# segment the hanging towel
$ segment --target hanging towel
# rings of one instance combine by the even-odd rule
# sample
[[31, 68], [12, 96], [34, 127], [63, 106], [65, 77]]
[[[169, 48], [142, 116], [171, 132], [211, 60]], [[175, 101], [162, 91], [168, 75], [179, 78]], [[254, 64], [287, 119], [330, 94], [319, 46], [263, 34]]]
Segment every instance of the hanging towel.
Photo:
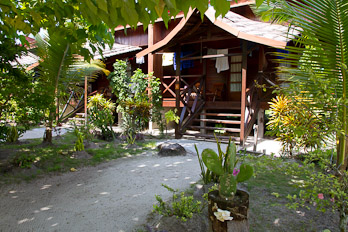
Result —
[[143, 57], [137, 58], [136, 59], [136, 63], [139, 64], [144, 64], [145, 62], [144, 55]]
[[[217, 70], [217, 73], [221, 73], [219, 72], [227, 70], [229, 69], [228, 58], [229, 57], [220, 57], [216, 59], [216, 64], [215, 66]], [[219, 49], [218, 51], [217, 49], [217, 54], [228, 54], [228, 49]]]

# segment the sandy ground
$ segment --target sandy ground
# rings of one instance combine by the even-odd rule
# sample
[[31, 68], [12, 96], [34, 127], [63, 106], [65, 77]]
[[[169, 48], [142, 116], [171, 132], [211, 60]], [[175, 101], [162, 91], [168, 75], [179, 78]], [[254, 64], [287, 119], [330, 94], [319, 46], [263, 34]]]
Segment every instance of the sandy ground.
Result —
[[[0, 231], [128, 231], [135, 231], [140, 228], [142, 224], [146, 223], [146, 217], [156, 202], [155, 195], [160, 195], [165, 199], [169, 199], [171, 194], [160, 185], [164, 183], [176, 189], [184, 190], [199, 179], [200, 169], [194, 147], [196, 143], [200, 151], [206, 148], [216, 149], [216, 143], [180, 139], [182, 140], [170, 140], [170, 142], [178, 142], [188, 151], [188, 155], [180, 157], [159, 157], [152, 151], [135, 156], [122, 158], [94, 167], [86, 167], [75, 172], [61, 174], [56, 176], [40, 178], [28, 183], [14, 184], [0, 187]], [[280, 149], [276, 143], [267, 144], [268, 149]], [[31, 137], [35, 134], [41, 135], [42, 129], [32, 132]], [[227, 144], [222, 144], [224, 150]]]

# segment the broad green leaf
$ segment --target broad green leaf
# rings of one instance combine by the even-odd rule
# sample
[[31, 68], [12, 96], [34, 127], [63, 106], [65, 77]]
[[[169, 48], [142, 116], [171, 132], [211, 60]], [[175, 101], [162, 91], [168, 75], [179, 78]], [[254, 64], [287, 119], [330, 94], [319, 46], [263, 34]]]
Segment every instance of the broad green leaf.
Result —
[[215, 12], [216, 10], [215, 15], [215, 17], [217, 17], [221, 15], [223, 16], [229, 11], [230, 7], [230, 1], [222, 0], [211, 0], [210, 2], [213, 7], [214, 5]]
[[235, 178], [232, 174], [226, 173], [221, 176], [220, 177], [219, 193], [222, 197], [226, 197], [226, 198], [234, 196], [237, 190], [237, 182]]
[[210, 170], [217, 175], [222, 175], [224, 172], [221, 162], [216, 152], [211, 149], [207, 148], [208, 149], [204, 149], [202, 153], [202, 159], [206, 167]]
[[162, 16], [165, 5], [165, 2], [163, 0], [159, 0], [158, 4], [155, 6], [155, 10], [158, 16], [158, 17]]
[[226, 154], [225, 161], [227, 165], [228, 172], [231, 173], [232, 173], [235, 166], [236, 161], [236, 157], [237, 149], [235, 143], [231, 141], [231, 139], [230, 137], [229, 143], [226, 149]]
[[106, 13], [108, 13], [108, 7], [107, 3], [108, 4], [106, 0], [98, 0], [97, 2], [96, 0], [98, 8], [102, 10]]
[[261, 6], [261, 4], [266, 0], [256, 0], [256, 5], [257, 7]]
[[245, 164], [243, 163], [240, 167], [240, 171], [237, 176], [237, 182], [243, 182], [249, 179], [253, 176], [253, 167], [251, 165], [247, 164]]

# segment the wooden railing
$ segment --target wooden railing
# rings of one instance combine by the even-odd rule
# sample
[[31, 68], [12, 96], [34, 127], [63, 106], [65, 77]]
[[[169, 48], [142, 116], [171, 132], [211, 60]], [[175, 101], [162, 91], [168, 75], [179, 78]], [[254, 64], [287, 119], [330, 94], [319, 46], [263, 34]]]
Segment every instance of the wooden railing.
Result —
[[[182, 111], [181, 112], [179, 125], [180, 131], [182, 134], [184, 132], [186, 128], [200, 112], [202, 110], [205, 103], [204, 91], [205, 81], [205, 76], [201, 75], [200, 74], [199, 78], [195, 80], [192, 84], [188, 84], [184, 79], [181, 79], [182, 82], [184, 86], [183, 90], [180, 93], [180, 101], [183, 105]], [[192, 98], [193, 102], [191, 100]]]
[[257, 119], [258, 112], [260, 108], [260, 103], [265, 100], [270, 93], [272, 91], [268, 91], [268, 93], [264, 93], [262, 92], [262, 88], [264, 88], [269, 89], [267, 88], [275, 85], [275, 84], [271, 79], [270, 81], [269, 75], [266, 74], [262, 72], [260, 73], [259, 73], [256, 79], [247, 90], [246, 93], [246, 104], [245, 113], [244, 126], [245, 130], [244, 135], [244, 142], [246, 138], [250, 133], [253, 128], [253, 126]]

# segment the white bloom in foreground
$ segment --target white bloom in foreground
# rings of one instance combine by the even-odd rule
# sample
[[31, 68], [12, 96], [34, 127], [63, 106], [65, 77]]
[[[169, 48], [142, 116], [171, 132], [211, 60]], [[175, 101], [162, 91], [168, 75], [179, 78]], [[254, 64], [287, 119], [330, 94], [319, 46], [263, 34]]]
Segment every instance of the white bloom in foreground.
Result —
[[229, 220], [233, 220], [233, 217], [230, 217], [230, 211], [226, 210], [217, 209], [219, 210], [216, 212], [214, 212], [214, 214], [219, 221], [224, 222], [226, 219], [226, 221]]

